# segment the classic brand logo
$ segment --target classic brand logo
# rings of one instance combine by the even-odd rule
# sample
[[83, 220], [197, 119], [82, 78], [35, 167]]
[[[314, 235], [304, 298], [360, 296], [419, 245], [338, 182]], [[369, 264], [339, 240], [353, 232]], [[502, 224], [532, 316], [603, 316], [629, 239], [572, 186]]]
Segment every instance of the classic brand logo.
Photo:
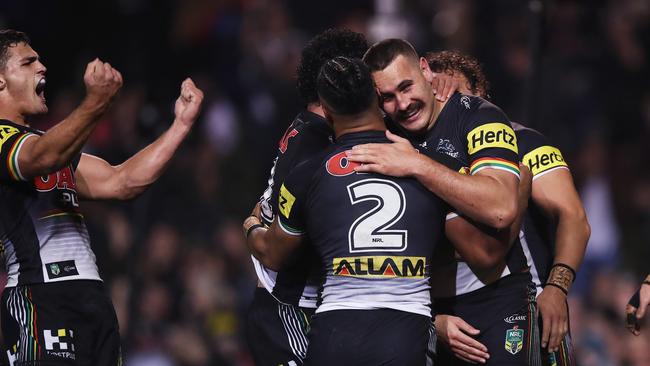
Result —
[[548, 145], [546, 146], [542, 146], [535, 149], [524, 156], [523, 161], [525, 165], [529, 167], [533, 176], [553, 168], [562, 166], [566, 167], [567, 165], [559, 149]]
[[504, 321], [507, 323], [515, 323], [518, 321], [524, 321], [527, 319], [526, 315], [512, 315], [505, 318], [504, 317]]
[[43, 331], [44, 335], [45, 348], [48, 355], [74, 360], [76, 360], [74, 340], [74, 334], [73, 330], [64, 329], [50, 330], [46, 329]]
[[425, 277], [426, 257], [386, 256], [369, 256], [365, 257], [355, 257], [333, 258], [333, 274], [339, 276], [343, 276], [373, 278], [416, 278], [421, 279]]
[[467, 135], [468, 147], [468, 153], [471, 155], [485, 148], [503, 148], [518, 153], [516, 135], [511, 127], [503, 123], [493, 122], [495, 123], [488, 123], [475, 128]]

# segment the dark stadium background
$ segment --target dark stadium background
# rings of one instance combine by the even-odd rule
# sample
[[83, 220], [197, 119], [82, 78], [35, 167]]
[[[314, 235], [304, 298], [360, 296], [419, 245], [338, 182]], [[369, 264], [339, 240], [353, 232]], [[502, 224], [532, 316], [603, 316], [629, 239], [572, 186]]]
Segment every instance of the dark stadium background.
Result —
[[115, 303], [124, 340], [123, 347], [127, 366], [172, 365], [252, 365], [243, 334], [244, 316], [255, 286], [255, 279], [239, 225], [265, 186], [278, 138], [299, 108], [293, 77], [300, 49], [311, 36], [329, 26], [346, 27], [366, 33], [371, 40], [392, 36], [406, 37], [420, 50], [456, 49], [473, 54], [482, 61], [492, 86], [491, 96], [512, 118], [538, 129], [552, 138], [565, 152], [588, 212], [593, 230], [586, 259], [570, 296], [572, 329], [581, 365], [650, 365], [650, 328], [640, 338], [629, 335], [623, 326], [623, 306], [650, 268], [650, 87], [650, 0], [549, 1], [381, 0], [372, 1], [176, 0], [63, 1], [1, 0], [0, 26], [27, 31], [48, 69], [47, 97], [51, 112], [33, 124], [44, 130], [67, 115], [83, 95], [82, 73], [86, 63], [97, 56], [109, 62], [124, 74], [124, 89], [87, 144], [86, 150], [117, 164], [152, 140], [169, 125], [180, 82], [189, 74], [206, 93], [203, 115], [164, 176], [151, 190], [133, 202], [82, 204], [103, 277]]

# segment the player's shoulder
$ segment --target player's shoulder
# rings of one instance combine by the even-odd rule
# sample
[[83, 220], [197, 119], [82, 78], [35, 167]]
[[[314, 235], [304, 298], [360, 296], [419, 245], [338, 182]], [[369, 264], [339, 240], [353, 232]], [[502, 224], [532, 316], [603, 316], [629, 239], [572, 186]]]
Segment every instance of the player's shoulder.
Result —
[[290, 125], [288, 129], [294, 129], [300, 132], [305, 131], [305, 132], [316, 133], [331, 134], [331, 129], [326, 119], [319, 115], [315, 113], [311, 112], [307, 110], [304, 110], [298, 113]]
[[521, 124], [513, 122], [512, 125], [517, 137], [517, 141], [519, 146], [520, 155], [524, 155], [531, 151], [543, 146], [550, 145], [548, 139], [539, 131]]

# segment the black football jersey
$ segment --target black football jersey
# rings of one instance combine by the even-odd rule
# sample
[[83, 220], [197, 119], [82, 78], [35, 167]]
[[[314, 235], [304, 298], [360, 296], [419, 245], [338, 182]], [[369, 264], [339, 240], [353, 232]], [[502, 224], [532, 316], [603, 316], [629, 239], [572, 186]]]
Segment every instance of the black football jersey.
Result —
[[[320, 153], [330, 146], [332, 141], [332, 131], [326, 120], [320, 116], [306, 110], [299, 113], [287, 129], [279, 143], [277, 156], [274, 161], [266, 189], [260, 199], [263, 220], [268, 226], [272, 223], [277, 211], [277, 203], [281, 184], [287, 176], [296, 166]], [[265, 267], [256, 259], [252, 257], [255, 269], [259, 280], [264, 286], [278, 301], [289, 304], [315, 308], [318, 289], [316, 283], [320, 281], [313, 272], [315, 265], [315, 254], [308, 249], [304, 249], [304, 252], [300, 254], [301, 260], [294, 261], [292, 265], [279, 272], [273, 271]]]
[[26, 179], [21, 172], [17, 160], [24, 142], [36, 135], [42, 135], [41, 131], [0, 119], [0, 193], [2, 204], [0, 208], [0, 237], [8, 275], [7, 287], [39, 283], [81, 279], [100, 280], [83, 215], [80, 211], [76, 188], [75, 172], [79, 157], [69, 165], [49, 175]]
[[[333, 146], [319, 156], [300, 165], [291, 172], [281, 187], [278, 201], [279, 223], [283, 230], [291, 235], [305, 235], [320, 258], [320, 267], [324, 277], [318, 312], [341, 309], [367, 309], [388, 308], [430, 316], [429, 269], [435, 247], [443, 238], [444, 220], [449, 206], [414, 179], [389, 177], [373, 173], [356, 173], [353, 169], [357, 164], [347, 160], [345, 151], [358, 144], [371, 143], [388, 143], [384, 131], [368, 131], [341, 135]], [[444, 156], [442, 160], [456, 162]]]

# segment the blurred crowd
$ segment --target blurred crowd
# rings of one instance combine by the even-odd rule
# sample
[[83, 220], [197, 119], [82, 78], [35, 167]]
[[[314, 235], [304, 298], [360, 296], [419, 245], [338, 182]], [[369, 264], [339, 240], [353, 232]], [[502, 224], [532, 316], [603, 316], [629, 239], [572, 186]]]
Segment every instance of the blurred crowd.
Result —
[[650, 169], [650, 98], [650, 0], [538, 1], [405, 0], [325, 1], [317, 3], [294, 0], [159, 0], [71, 1], [3, 0], [0, 4], [0, 28], [14, 28], [27, 32], [48, 70], [48, 115], [32, 124], [45, 130], [69, 114], [83, 95], [82, 71], [86, 63], [98, 55], [123, 73], [126, 85], [85, 148], [116, 165], [147, 144], [168, 127], [173, 117], [173, 104], [184, 76], [192, 76], [206, 96], [202, 117], [160, 181], [140, 198], [128, 203], [99, 202], [82, 204], [101, 272], [118, 314], [127, 366], [252, 365], [243, 332], [246, 312], [257, 282], [241, 232], [241, 222], [263, 191], [280, 136], [301, 107], [294, 86], [294, 74], [302, 47], [311, 36], [328, 27], [343, 27], [365, 33], [372, 42], [392, 36], [409, 39], [420, 52], [453, 48], [474, 55], [482, 62], [491, 83], [490, 97], [513, 119], [542, 131], [561, 147], [572, 170], [593, 230], [586, 257], [571, 293], [571, 328], [580, 366], [650, 365], [650, 328], [637, 337], [628, 334], [623, 325], [623, 307], [650, 269]]

